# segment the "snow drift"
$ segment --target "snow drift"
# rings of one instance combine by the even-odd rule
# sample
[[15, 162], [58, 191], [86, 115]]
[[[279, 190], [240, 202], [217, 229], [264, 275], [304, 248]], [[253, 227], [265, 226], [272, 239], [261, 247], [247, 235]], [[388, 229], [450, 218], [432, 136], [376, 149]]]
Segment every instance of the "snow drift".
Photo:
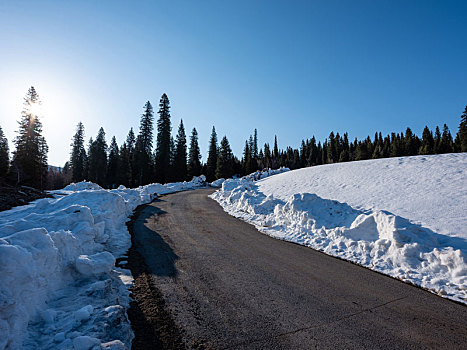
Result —
[[114, 190], [105, 190], [96, 184], [85, 182], [69, 185], [62, 190], [54, 192], [57, 198], [53, 199], [47, 198], [36, 201], [31, 204], [0, 213], [0, 349], [87, 349], [96, 348], [119, 349], [130, 348], [133, 334], [126, 312], [130, 301], [128, 288], [133, 282], [129, 271], [115, 266], [116, 257], [124, 257], [131, 243], [130, 237], [125, 224], [136, 206], [150, 201], [159, 194], [191, 189], [205, 185], [205, 177], [199, 177], [190, 182], [163, 185], [153, 184], [130, 190], [122, 186]]
[[465, 212], [467, 205], [467, 154], [454, 154], [383, 159], [312, 167], [289, 172], [255, 182], [250, 178], [224, 181], [221, 189], [212, 195], [228, 213], [253, 224], [262, 232], [277, 238], [305, 245], [423, 287], [448, 298], [467, 303], [467, 219]]

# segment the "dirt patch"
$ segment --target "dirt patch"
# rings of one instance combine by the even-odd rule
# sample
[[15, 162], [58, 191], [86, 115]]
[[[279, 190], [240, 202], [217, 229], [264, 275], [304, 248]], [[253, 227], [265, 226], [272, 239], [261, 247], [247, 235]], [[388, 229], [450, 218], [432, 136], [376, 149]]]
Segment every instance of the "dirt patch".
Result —
[[131, 271], [134, 278], [134, 286], [130, 289], [131, 295], [134, 300], [130, 305], [128, 315], [134, 331], [135, 335], [132, 345], [132, 349], [154, 350], [155, 349], [185, 349], [181, 335], [181, 331], [176, 325], [170, 313], [167, 309], [163, 296], [154, 283], [148, 268], [143, 258], [135, 246], [133, 236], [133, 221], [139, 214], [141, 207], [137, 207], [132, 219], [127, 225], [132, 238], [132, 246], [128, 253], [128, 267]]
[[45, 192], [35, 189], [31, 187], [23, 186], [15, 187], [4, 184], [0, 184], [0, 211], [8, 210], [16, 206], [25, 205], [32, 201], [42, 198], [47, 197], [52, 197]]

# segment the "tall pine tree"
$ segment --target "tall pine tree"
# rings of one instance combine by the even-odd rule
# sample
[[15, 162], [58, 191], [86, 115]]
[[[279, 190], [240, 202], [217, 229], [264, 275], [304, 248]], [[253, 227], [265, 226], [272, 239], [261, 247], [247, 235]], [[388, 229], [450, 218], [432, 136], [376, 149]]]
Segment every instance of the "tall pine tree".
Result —
[[45, 185], [47, 170], [47, 159], [48, 147], [44, 137], [42, 135], [42, 124], [39, 119], [39, 109], [41, 102], [35, 88], [30, 87], [24, 99], [24, 106], [21, 119], [19, 125], [18, 135], [15, 140], [16, 149], [13, 154], [12, 169], [16, 183], [26, 184], [43, 189]]
[[153, 129], [153, 120], [154, 118], [152, 105], [147, 101], [144, 107], [144, 111], [141, 117], [140, 124], [140, 129], [135, 146], [134, 161], [135, 169], [134, 169], [136, 180], [138, 185], [143, 185], [147, 184], [151, 181], [152, 177], [151, 173], [153, 168], [152, 163], [152, 151]]
[[72, 182], [79, 182], [85, 180], [86, 152], [84, 146], [84, 125], [79, 121], [75, 135], [73, 137], [72, 148], [70, 160], [70, 164], [72, 171]]
[[187, 178], [187, 143], [185, 131], [183, 123], [183, 120], [181, 120], [176, 138], [173, 171], [174, 176], [173, 180], [177, 182], [185, 181]]
[[233, 176], [233, 155], [231, 150], [230, 145], [226, 136], [224, 136], [220, 143], [219, 151], [217, 160], [216, 175], [217, 178], [223, 178], [227, 179]]
[[111, 143], [109, 149], [108, 161], [107, 172], [107, 188], [115, 188], [118, 186], [118, 182], [119, 178], [118, 178], [120, 170], [120, 161], [119, 156], [120, 158], [119, 149], [116, 140], [115, 136], [112, 136]]
[[190, 138], [189, 158], [187, 167], [188, 179], [190, 179], [201, 174], [201, 165], [200, 161], [201, 157], [200, 150], [198, 142], [198, 134], [196, 128], [193, 128]]
[[105, 186], [106, 181], [107, 167], [107, 144], [105, 138], [105, 130], [101, 127], [95, 140], [94, 141], [90, 140], [90, 145], [88, 154], [89, 170], [89, 180], [102, 186]]
[[218, 153], [217, 139], [217, 135], [215, 129], [213, 125], [212, 132], [210, 138], [208, 154], [207, 162], [206, 167], [207, 165], [206, 172], [206, 177], [208, 182], [213, 182], [216, 178], [216, 173]]
[[160, 183], [165, 183], [169, 178], [170, 167], [171, 135], [170, 106], [169, 100], [165, 92], [160, 99], [159, 108], [159, 118], [157, 122], [157, 127], [158, 131], [157, 136], [157, 143], [155, 156], [156, 168], [156, 181]]

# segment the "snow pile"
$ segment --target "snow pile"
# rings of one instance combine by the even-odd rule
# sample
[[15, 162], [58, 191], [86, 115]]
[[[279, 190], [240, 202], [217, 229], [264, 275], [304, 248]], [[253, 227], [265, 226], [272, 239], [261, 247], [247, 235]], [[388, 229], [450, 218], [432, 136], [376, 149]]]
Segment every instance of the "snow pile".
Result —
[[[115, 266], [116, 257], [124, 257], [132, 241], [125, 224], [136, 206], [150, 201], [159, 194], [200, 187], [206, 179], [199, 177], [189, 182], [165, 185], [153, 184], [133, 189], [127, 189], [122, 186], [114, 190], [105, 190], [96, 184], [85, 182], [69, 185], [63, 190], [54, 192], [57, 198], [40, 199], [27, 206], [19, 207], [0, 213], [0, 349], [71, 349], [112, 348], [117, 349], [130, 348], [133, 334], [126, 312], [130, 301], [128, 288], [133, 282], [129, 271]], [[58, 193], [67, 193], [63, 197]]]
[[231, 214], [253, 224], [262, 232], [277, 238], [294, 242], [355, 262], [367, 267], [423, 287], [448, 298], [467, 303], [467, 217], [465, 213], [467, 206], [467, 153], [442, 155], [395, 158], [328, 165], [296, 170], [256, 182], [247, 179], [229, 180], [223, 182], [222, 189], [211, 195]]

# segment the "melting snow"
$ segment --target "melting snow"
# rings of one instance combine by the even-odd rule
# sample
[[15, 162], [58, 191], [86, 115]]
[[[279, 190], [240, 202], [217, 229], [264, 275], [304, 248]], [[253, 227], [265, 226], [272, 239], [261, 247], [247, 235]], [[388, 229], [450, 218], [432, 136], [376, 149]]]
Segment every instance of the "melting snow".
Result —
[[158, 195], [204, 186], [206, 178], [200, 177], [188, 182], [163, 185], [153, 184], [130, 190], [122, 186], [114, 190], [105, 190], [96, 184], [85, 182], [69, 185], [62, 190], [54, 191], [56, 199], [40, 199], [28, 205], [0, 212], [0, 349], [96, 349], [121, 349], [130, 348], [133, 335], [126, 313], [130, 300], [128, 288], [133, 284], [130, 271], [115, 266], [115, 259], [124, 257], [132, 241], [125, 225], [136, 206], [149, 202]]
[[421, 286], [448, 298], [467, 303], [467, 153], [382, 159], [318, 166], [288, 172], [254, 182], [252, 177], [225, 181], [221, 189], [212, 195], [228, 213], [253, 224], [262, 232], [277, 238], [294, 242], [358, 263], [369, 268]]

